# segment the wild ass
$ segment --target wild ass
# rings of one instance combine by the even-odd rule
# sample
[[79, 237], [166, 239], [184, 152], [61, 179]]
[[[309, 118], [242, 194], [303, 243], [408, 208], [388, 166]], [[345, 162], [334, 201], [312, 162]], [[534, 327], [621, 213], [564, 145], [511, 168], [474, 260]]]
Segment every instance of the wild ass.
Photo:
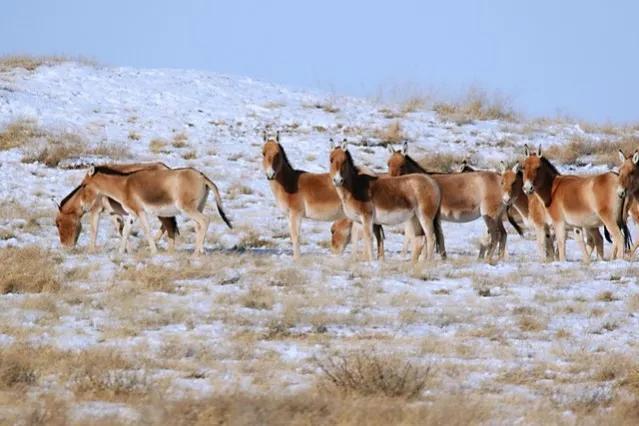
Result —
[[214, 193], [218, 213], [229, 228], [233, 228], [223, 211], [221, 197], [217, 186], [201, 172], [192, 168], [161, 170], [142, 170], [131, 173], [123, 173], [108, 167], [91, 167], [84, 179], [82, 184], [86, 189], [108, 197], [118, 202], [128, 214], [124, 225], [120, 250], [122, 254], [125, 250], [132, 223], [135, 219], [139, 219], [153, 255], [157, 252], [155, 242], [151, 234], [146, 214], [168, 217], [182, 213], [196, 223], [196, 246], [193, 254], [204, 254], [204, 242], [210, 219], [202, 213], [210, 190]]
[[[328, 173], [312, 173], [301, 170], [294, 169], [287, 157], [286, 153], [280, 142], [279, 131], [275, 138], [264, 135], [264, 143], [262, 151], [262, 165], [277, 204], [288, 216], [290, 234], [293, 247], [293, 257], [298, 260], [300, 256], [300, 248], [299, 237], [302, 219], [306, 218], [318, 221], [337, 221], [345, 218], [340, 199], [332, 183]], [[381, 227], [377, 225], [374, 230], [377, 241], [378, 257], [383, 259], [383, 237]], [[331, 228], [332, 232], [345, 233], [345, 227], [357, 226], [350, 222], [342, 221], [333, 224]], [[342, 252], [335, 248], [333, 252]], [[350, 237], [350, 228], [347, 233]]]
[[[128, 214], [117, 201], [87, 190], [83, 185], [79, 185], [58, 204], [58, 211], [55, 221], [61, 243], [65, 247], [75, 247], [82, 228], [81, 221], [83, 215], [88, 211], [90, 226], [90, 240], [89, 251], [95, 251], [99, 222], [101, 214], [106, 213], [111, 217], [118, 233], [121, 237], [124, 221], [123, 217]], [[159, 161], [158, 163], [116, 164], [106, 166], [123, 173], [129, 173], [141, 170], [166, 170], [170, 168]], [[173, 249], [176, 235], [180, 235], [175, 217], [158, 217], [161, 223], [161, 229], [156, 239], [160, 239], [166, 231], [169, 239], [169, 250]]]
[[[624, 246], [628, 245], [629, 237], [623, 217], [624, 194], [620, 193], [619, 177], [612, 172], [589, 176], [562, 175], [542, 154], [540, 145], [536, 153], [531, 151], [525, 146], [525, 159], [523, 165], [523, 191], [529, 196], [534, 193], [541, 201], [545, 209], [545, 222], [553, 226], [558, 247], [559, 261], [566, 261], [566, 240], [567, 228], [571, 226], [576, 228], [589, 229], [605, 226], [612, 236], [613, 246], [611, 258], [622, 258], [624, 251]], [[588, 262], [590, 258], [583, 238], [576, 238], [582, 250], [583, 262]]]
[[[432, 178], [422, 175], [412, 175], [396, 177], [386, 176], [374, 176], [360, 173], [353, 160], [345, 141], [339, 146], [333, 144], [330, 155], [330, 176], [341, 202], [345, 213], [348, 218], [363, 225], [363, 232], [368, 260], [372, 260], [372, 230], [374, 224], [391, 225], [410, 222], [413, 226], [421, 226], [426, 236], [426, 248], [425, 257], [431, 260], [436, 245], [443, 257], [445, 255], [444, 240], [439, 219], [441, 196], [439, 188]], [[418, 253], [416, 241], [414, 242], [413, 261], [417, 260]], [[419, 258], [424, 259], [424, 252]]]
[[[631, 155], [626, 156], [622, 150], [619, 150], [619, 157], [621, 161], [621, 165], [619, 169], [619, 187], [617, 191], [618, 195], [626, 200], [624, 212], [631, 216], [636, 224], [639, 224], [639, 150], [637, 150]], [[628, 255], [632, 257], [639, 246], [639, 236], [638, 241], [633, 245]]]
[[[388, 160], [389, 175], [398, 176], [414, 173], [428, 175], [437, 183], [441, 190], [441, 220], [460, 223], [474, 221], [480, 217], [484, 219], [490, 239], [490, 245], [486, 254], [490, 259], [497, 245], [499, 246], [499, 255], [502, 259], [505, 255], [507, 234], [503, 224], [503, 217], [506, 209], [502, 203], [502, 197], [499, 182], [499, 174], [488, 171], [469, 171], [457, 173], [433, 173], [426, 170], [407, 154], [407, 142], [403, 143], [401, 150], [395, 150], [391, 145], [389, 148], [391, 155]], [[510, 222], [521, 235], [521, 231], [514, 221]], [[483, 248], [480, 252], [480, 258], [484, 252]]]

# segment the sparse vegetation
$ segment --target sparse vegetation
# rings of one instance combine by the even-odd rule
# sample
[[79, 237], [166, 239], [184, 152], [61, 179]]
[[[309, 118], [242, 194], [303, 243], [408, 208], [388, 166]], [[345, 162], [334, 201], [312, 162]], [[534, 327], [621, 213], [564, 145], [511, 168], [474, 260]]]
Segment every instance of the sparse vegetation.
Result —
[[430, 369], [420, 367], [396, 357], [381, 355], [374, 350], [356, 352], [346, 355], [328, 357], [324, 359], [316, 359], [316, 363], [323, 373], [329, 392], [337, 391], [349, 395], [353, 394], [361, 396], [380, 396], [396, 398], [412, 399], [420, 395], [427, 385], [429, 377]]
[[3, 265], [0, 277], [0, 294], [15, 293], [30, 293], [51, 292], [59, 290], [60, 283], [55, 256], [51, 253], [38, 247], [32, 246], [18, 248], [4, 248], [0, 249], [0, 264]]
[[380, 145], [397, 144], [403, 142], [406, 138], [402, 129], [402, 127], [399, 121], [393, 121], [386, 128], [375, 130], [374, 137], [380, 140]]
[[44, 56], [18, 55], [8, 55], [0, 57], [0, 71], [6, 71], [18, 68], [24, 69], [28, 71], [33, 71], [42, 66], [53, 66], [68, 62], [75, 62], [83, 64], [83, 65], [96, 66], [96, 61], [85, 58], [71, 58], [63, 56], [54, 56], [56, 55]]
[[475, 88], [470, 88], [466, 95], [456, 102], [436, 102], [433, 107], [434, 110], [442, 120], [451, 121], [459, 125], [467, 124], [475, 120], [492, 120], [515, 121], [519, 118], [506, 98], [497, 94], [490, 95], [485, 91]]
[[542, 148], [542, 154], [555, 161], [567, 164], [573, 164], [581, 160], [599, 163], [605, 163], [609, 165], [615, 165], [619, 163], [618, 150], [621, 149], [627, 156], [635, 151], [639, 145], [639, 137], [633, 136], [626, 136], [616, 139], [600, 140], [585, 136], [572, 136], [567, 143], [554, 145], [547, 148]]

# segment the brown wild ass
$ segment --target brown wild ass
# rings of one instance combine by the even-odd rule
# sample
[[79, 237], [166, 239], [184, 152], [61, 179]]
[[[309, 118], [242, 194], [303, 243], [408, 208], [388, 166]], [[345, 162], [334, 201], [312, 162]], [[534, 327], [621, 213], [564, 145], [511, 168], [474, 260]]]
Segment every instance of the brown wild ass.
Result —
[[[542, 154], [540, 145], [536, 153], [529, 150], [526, 145], [525, 150], [526, 157], [523, 164], [523, 191], [529, 196], [534, 193], [543, 203], [545, 210], [545, 222], [553, 226], [558, 247], [559, 261], [566, 261], [566, 240], [567, 228], [571, 226], [576, 228], [589, 229], [605, 226], [610, 233], [613, 241], [612, 259], [623, 257], [624, 247], [629, 243], [627, 229], [623, 217], [624, 197], [620, 195], [619, 177], [611, 172], [589, 176], [562, 175]], [[583, 238], [576, 238], [582, 250], [583, 262], [588, 262], [590, 257]]]
[[[120, 236], [124, 225], [124, 217], [127, 213], [117, 201], [87, 190], [83, 185], [79, 185], [58, 204], [58, 211], [55, 221], [61, 243], [65, 247], [75, 247], [82, 228], [81, 221], [83, 215], [88, 211], [90, 226], [90, 251], [95, 251], [100, 215], [104, 213], [108, 214], [114, 222], [117, 231]], [[141, 170], [166, 170], [170, 168], [161, 162], [156, 163], [120, 164], [106, 165], [108, 167], [123, 173], [129, 173]], [[159, 217], [161, 224], [161, 229], [157, 239], [161, 238], [164, 232], [168, 233], [169, 243], [169, 250], [173, 249], [176, 235], [180, 235], [175, 217]]]
[[142, 170], [131, 173], [123, 173], [108, 167], [91, 167], [82, 183], [88, 190], [108, 197], [118, 202], [128, 214], [123, 229], [120, 253], [124, 253], [133, 220], [139, 219], [153, 255], [157, 252], [155, 242], [151, 234], [146, 214], [169, 217], [182, 213], [195, 222], [196, 228], [196, 241], [195, 254], [204, 254], [204, 242], [210, 219], [202, 213], [210, 190], [214, 193], [218, 213], [228, 227], [232, 227], [223, 210], [221, 197], [217, 186], [201, 172], [192, 168], [161, 170]]
[[[545, 207], [539, 198], [535, 196], [527, 196], [523, 190], [523, 174], [519, 161], [511, 168], [507, 167], [506, 163], [501, 161], [501, 185], [504, 204], [516, 210], [521, 216], [528, 227], [533, 229], [535, 232], [539, 255], [541, 260], [551, 261], [555, 260], [555, 256], [554, 239], [551, 233], [551, 230], [545, 219]], [[596, 257], [603, 259], [603, 240], [597, 228], [591, 229], [585, 229], [586, 244], [589, 256], [595, 248], [598, 256]], [[576, 229], [576, 234], [581, 234], [580, 230]]]
[[[363, 225], [363, 232], [368, 260], [372, 260], [372, 230], [374, 224], [393, 225], [409, 222], [414, 226], [421, 226], [426, 236], [426, 252], [419, 258], [431, 259], [436, 246], [445, 258], [444, 240], [439, 219], [441, 196], [439, 188], [432, 178], [422, 175], [412, 175], [396, 177], [388, 176], [375, 176], [360, 173], [353, 160], [345, 141], [340, 146], [332, 145], [330, 156], [330, 176], [348, 218]], [[416, 241], [414, 242], [413, 261], [416, 261], [419, 254]]]
[[[621, 165], [619, 169], [619, 183], [618, 196], [626, 198], [626, 204], [624, 209], [633, 219], [635, 224], [639, 224], [639, 151], [636, 150], [632, 155], [627, 156], [619, 149], [619, 157], [621, 161]], [[632, 247], [629, 254], [632, 257], [639, 246], [639, 236], [637, 241]]]
[[[490, 239], [490, 245], [487, 251], [487, 257], [491, 258], [497, 245], [499, 246], [499, 255], [502, 259], [505, 255], [507, 234], [503, 224], [503, 217], [506, 209], [502, 202], [499, 174], [489, 171], [469, 171], [461, 173], [436, 173], [428, 172], [407, 154], [407, 142], [403, 143], [401, 150], [395, 150], [389, 145], [391, 155], [387, 163], [390, 176], [399, 176], [414, 173], [428, 175], [437, 183], [441, 190], [441, 220], [460, 223], [474, 221], [480, 217], [484, 219]], [[521, 231], [513, 220], [513, 226], [521, 235]], [[484, 250], [480, 254], [481, 258]]]
[[[328, 173], [311, 173], [293, 168], [280, 141], [279, 131], [275, 138], [264, 135], [264, 143], [262, 151], [262, 165], [277, 204], [288, 216], [289, 227], [293, 249], [293, 257], [297, 260], [300, 256], [300, 248], [299, 237], [302, 219], [306, 218], [318, 221], [337, 221], [345, 218], [340, 199], [332, 183]], [[345, 235], [346, 229], [354, 225], [349, 221], [341, 221], [333, 224], [331, 228], [332, 234]], [[383, 237], [381, 227], [376, 226], [374, 230], [377, 239], [378, 257], [383, 258]], [[344, 246], [340, 249], [334, 249], [334, 252], [341, 252]], [[351, 230], [347, 231], [349, 238]]]

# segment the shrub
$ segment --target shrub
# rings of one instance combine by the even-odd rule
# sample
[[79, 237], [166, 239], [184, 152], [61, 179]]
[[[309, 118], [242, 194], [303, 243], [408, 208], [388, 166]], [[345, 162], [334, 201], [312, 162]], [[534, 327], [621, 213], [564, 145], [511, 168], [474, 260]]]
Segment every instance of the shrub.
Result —
[[16, 248], [13, 247], [0, 249], [0, 264], [3, 265], [3, 270], [0, 276], [0, 294], [15, 293], [35, 293], [57, 291], [60, 287], [59, 275], [56, 263], [51, 253], [38, 247], [32, 246]]

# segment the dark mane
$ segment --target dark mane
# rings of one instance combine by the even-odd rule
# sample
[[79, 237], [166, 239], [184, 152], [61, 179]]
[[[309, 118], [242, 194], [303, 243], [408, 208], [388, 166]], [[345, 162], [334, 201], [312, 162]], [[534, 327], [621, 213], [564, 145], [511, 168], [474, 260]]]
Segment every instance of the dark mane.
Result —
[[354, 163], [354, 161], [349, 151], [345, 149], [346, 161], [349, 172], [344, 178], [344, 185], [351, 193], [356, 200], [361, 201], [369, 201], [370, 197], [369, 190], [370, 182], [377, 180], [377, 177], [359, 173], [359, 168]]
[[109, 175], [126, 176], [136, 172], [127, 173], [121, 172], [117, 170], [111, 168], [107, 166], [95, 166], [94, 169], [94, 173], [100, 173]]
[[[432, 172], [430, 172], [425, 169], [416, 161], [411, 157], [405, 153], [404, 157], [405, 159], [405, 163], [404, 167], [410, 170], [417, 170], [417, 172], [425, 174], [432, 174]], [[414, 173], [416, 172], [412, 171], [408, 173]]]
[[64, 197], [60, 204], [60, 208], [63, 208], [66, 203], [81, 189], [84, 185], [81, 184], [70, 192], [66, 197]]
[[546, 157], [542, 156], [541, 155], [540, 159], [542, 163], [543, 164], [551, 170], [551, 172], [552, 172], [557, 175], [561, 175], [561, 174], [556, 168]]
[[277, 144], [279, 148], [279, 155], [281, 155], [281, 160], [283, 163], [280, 172], [278, 172], [275, 178], [283, 187], [287, 193], [294, 193], [298, 192], [298, 186], [299, 176], [307, 171], [297, 170], [292, 166], [282, 145], [278, 142]]

